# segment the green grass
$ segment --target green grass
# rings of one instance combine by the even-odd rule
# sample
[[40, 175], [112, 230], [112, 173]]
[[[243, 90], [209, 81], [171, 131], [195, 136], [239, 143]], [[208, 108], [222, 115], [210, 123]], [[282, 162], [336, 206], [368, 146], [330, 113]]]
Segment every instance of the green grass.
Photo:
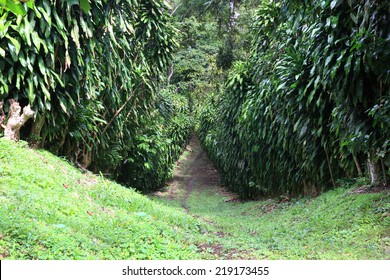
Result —
[[[337, 189], [326, 193], [316, 198], [305, 198], [283, 203], [272, 200], [245, 202], [225, 202], [226, 198], [213, 188], [205, 188], [196, 181], [188, 201], [189, 213], [185, 213], [178, 200], [144, 196], [131, 189], [125, 188], [100, 176], [80, 172], [65, 161], [45, 151], [30, 150], [24, 142], [14, 143], [0, 138], [0, 259], [207, 259], [230, 258], [275, 259], [390, 259], [390, 193], [362, 194], [349, 194], [357, 185]], [[189, 164], [184, 154], [181, 167], [184, 171]], [[184, 194], [180, 190], [181, 186], [176, 186], [179, 196]]]
[[[220, 193], [218, 186], [210, 185], [206, 186], [199, 182], [195, 183], [188, 202], [190, 214], [212, 225], [214, 234], [208, 234], [206, 250], [215, 258], [291, 259], [390, 259], [390, 192], [358, 194], [352, 191], [367, 183], [365, 179], [359, 179], [353, 184], [349, 182], [340, 183], [341, 187], [323, 194], [315, 198], [306, 198], [294, 199], [286, 203], [279, 203], [279, 199], [268, 199], [260, 201], [238, 202], [224, 202], [230, 198]], [[181, 169], [186, 170], [194, 159], [187, 154], [181, 160]], [[177, 202], [167, 199], [158, 199], [171, 207], [178, 207]]]
[[181, 212], [152, 201], [136, 192], [109, 181], [101, 177], [82, 173], [66, 162], [45, 151], [29, 150], [24, 142], [16, 144], [0, 138], [0, 258], [4, 259], [196, 259], [202, 256], [194, 244], [203, 238], [202, 233], [208, 225]]
[[301, 199], [286, 203], [279, 203], [275, 200], [268, 200], [242, 203], [238, 202], [224, 202], [225, 198], [211, 190], [194, 191], [190, 198], [190, 210], [194, 215], [203, 217], [207, 220], [219, 226], [220, 230], [226, 234], [223, 238], [218, 238], [213, 241], [221, 243], [225, 248], [239, 250], [249, 253], [253, 258], [260, 259], [390, 259], [390, 195], [382, 193], [370, 194], [349, 194], [357, 185], [346, 188], [341, 188], [325, 193], [318, 197]]

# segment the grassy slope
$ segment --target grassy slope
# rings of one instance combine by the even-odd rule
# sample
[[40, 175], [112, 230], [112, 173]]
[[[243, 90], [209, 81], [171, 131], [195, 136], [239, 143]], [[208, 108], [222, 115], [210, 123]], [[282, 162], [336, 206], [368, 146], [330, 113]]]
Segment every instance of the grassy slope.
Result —
[[[13, 259], [181, 259], [220, 258], [224, 255], [214, 250], [231, 251], [224, 256], [231, 258], [312, 259], [389, 259], [390, 241], [390, 195], [382, 193], [374, 194], [348, 194], [352, 187], [335, 190], [324, 194], [314, 199], [303, 199], [279, 205], [272, 200], [245, 203], [231, 202], [227, 203], [224, 196], [212, 189], [194, 187], [188, 202], [190, 215], [186, 214], [176, 201], [155, 198], [151, 200], [133, 191], [100, 177], [82, 173], [64, 161], [44, 151], [36, 151], [26, 148], [24, 143], [15, 144], [0, 138], [0, 258]], [[201, 245], [202, 253], [195, 244]]]
[[[188, 203], [189, 207], [188, 212], [217, 227], [213, 230], [220, 234], [209, 235], [207, 243], [202, 245], [203, 249], [219, 258], [289, 259], [390, 259], [390, 192], [357, 194], [354, 190], [364, 185], [366, 179], [362, 179], [353, 184], [344, 183], [345, 188], [339, 188], [325, 193], [316, 198], [305, 198], [293, 200], [285, 203], [279, 203], [279, 199], [245, 202], [224, 202], [229, 199], [226, 193], [221, 191], [218, 185], [208, 184], [204, 182], [194, 182]], [[193, 157], [188, 153], [181, 158], [182, 169], [187, 170], [192, 165]], [[159, 197], [159, 200], [172, 207], [182, 207], [177, 202]], [[182, 184], [176, 192], [180, 195], [180, 188], [187, 188]], [[196, 146], [194, 150], [201, 148]]]
[[[272, 200], [258, 202], [236, 203], [238, 202], [226, 203], [219, 194], [211, 191], [194, 192], [190, 199], [190, 205], [192, 213], [218, 225], [225, 234], [224, 238], [218, 240], [224, 247], [248, 252], [254, 259], [390, 259], [390, 195], [379, 194], [348, 194], [353, 188], [342, 188], [328, 192], [315, 199], [302, 199], [292, 202], [279, 204]], [[198, 200], [207, 201], [207, 203], [200, 205]]]
[[15, 144], [0, 138], [0, 258], [15, 259], [189, 259], [200, 258], [193, 239], [202, 238], [201, 231], [202, 223], [190, 216], [154, 202], [130, 189], [124, 188], [117, 184], [90, 174], [83, 174], [66, 162], [44, 151], [36, 151], [26, 148], [24, 143]]

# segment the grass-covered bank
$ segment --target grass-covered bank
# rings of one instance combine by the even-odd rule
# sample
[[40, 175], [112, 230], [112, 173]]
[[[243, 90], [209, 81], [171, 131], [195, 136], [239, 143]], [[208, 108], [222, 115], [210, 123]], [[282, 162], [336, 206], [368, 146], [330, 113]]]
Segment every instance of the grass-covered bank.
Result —
[[181, 158], [177, 178], [166, 192], [159, 195], [159, 200], [170, 206], [180, 208], [185, 206], [186, 212], [215, 227], [214, 234], [209, 236], [206, 243], [199, 244], [201, 249], [217, 258], [254, 259], [390, 259], [390, 193], [388, 189], [368, 191], [363, 186], [368, 182], [363, 178], [353, 183], [349, 182], [339, 183], [341, 187], [323, 194], [315, 198], [304, 198], [294, 199], [283, 197], [258, 201], [249, 201], [243, 202], [224, 190], [216, 179], [217, 175], [215, 170], [208, 158], [198, 145], [192, 142], [191, 153], [186, 151], [186, 157]]
[[181, 212], [151, 201], [146, 197], [100, 177], [82, 173], [66, 162], [45, 151], [29, 150], [24, 143], [13, 143], [0, 138], [0, 259], [187, 259], [200, 258], [193, 238], [201, 238], [200, 231], [203, 223]]
[[287, 201], [271, 200], [243, 202], [233, 200], [230, 193], [223, 191], [213, 168], [199, 146], [190, 147], [181, 158], [174, 180], [168, 189], [152, 199], [98, 176], [80, 172], [65, 161], [47, 152], [32, 150], [23, 142], [15, 144], [0, 138], [0, 259], [390, 259], [390, 193], [385, 191], [376, 193], [361, 193], [354, 191], [361, 183], [325, 193], [316, 198], [307, 198]]
[[382, 193], [368, 194], [349, 194], [355, 187], [330, 191], [314, 199], [303, 199], [280, 203], [276, 200], [269, 200], [258, 202], [233, 202], [225, 203], [220, 194], [210, 191], [195, 191], [190, 199], [190, 208], [192, 213], [197, 216], [201, 216], [213, 223], [218, 224], [224, 236], [218, 240], [224, 247], [249, 252], [252, 257], [258, 259], [390, 259], [390, 219], [389, 215], [390, 203], [390, 196]]

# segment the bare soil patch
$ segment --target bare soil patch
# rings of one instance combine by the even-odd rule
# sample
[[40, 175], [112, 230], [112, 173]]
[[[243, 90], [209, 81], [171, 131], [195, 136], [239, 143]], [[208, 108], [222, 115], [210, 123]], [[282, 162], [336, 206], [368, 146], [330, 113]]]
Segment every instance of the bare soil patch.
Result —
[[369, 185], [365, 185], [358, 188], [348, 193], [351, 194], [364, 194], [373, 193], [377, 193], [381, 192], [390, 193], [390, 186], [385, 184], [380, 184], [373, 186]]

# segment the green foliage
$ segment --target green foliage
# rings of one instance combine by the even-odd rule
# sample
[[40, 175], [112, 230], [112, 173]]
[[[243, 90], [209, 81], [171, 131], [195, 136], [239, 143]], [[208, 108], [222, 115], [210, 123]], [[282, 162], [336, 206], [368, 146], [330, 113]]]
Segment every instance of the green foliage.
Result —
[[[280, 203], [278, 199], [246, 202], [226, 202], [226, 192], [221, 196], [220, 190], [206, 187], [203, 180], [193, 182], [193, 191], [188, 199], [190, 215], [178, 210], [174, 200], [150, 199], [136, 192], [109, 181], [100, 176], [80, 172], [68, 163], [43, 150], [38, 151], [29, 149], [27, 143], [22, 141], [17, 144], [0, 138], [0, 259], [66, 259], [71, 260], [110, 259], [114, 260], [155, 259], [200, 259], [215, 258], [212, 252], [200, 252], [198, 244], [218, 244], [216, 248], [233, 252], [227, 258], [309, 259], [388, 259], [390, 217], [388, 213], [390, 205], [390, 195], [386, 192], [362, 194], [353, 190], [366, 182], [361, 180], [354, 186], [344, 183], [342, 188], [322, 194], [316, 198], [293, 199], [288, 202]], [[183, 163], [184, 171], [188, 167]]]
[[[15, 14], [2, 10], [0, 14], [0, 100], [18, 99], [23, 105], [29, 103], [36, 114], [34, 123], [29, 125], [22, 131], [22, 135], [37, 146], [46, 148], [58, 154], [66, 156], [86, 168], [116, 176], [126, 158], [147, 152], [138, 145], [143, 142], [142, 138], [144, 134], [153, 138], [144, 141], [166, 147], [170, 146], [169, 141], [179, 146], [177, 139], [170, 140], [163, 136], [151, 136], [156, 131], [161, 131], [159, 120], [154, 120], [156, 101], [170, 102], [157, 96], [157, 91], [177, 45], [176, 41], [177, 31], [172, 25], [167, 2], [162, 0], [145, 0], [139, 1], [123, 0], [114, 2], [105, 0], [93, 1], [59, 1], [37, 0], [34, 7], [24, 3], [25, 14]], [[171, 164], [173, 160], [167, 160], [159, 164]], [[157, 181], [160, 185], [163, 175]], [[140, 147], [140, 151], [133, 147]]]
[[227, 90], [219, 97], [212, 96], [200, 113], [200, 123], [197, 131], [201, 141], [221, 173], [224, 184], [228, 186], [234, 191], [245, 197], [252, 197], [259, 193], [259, 189], [253, 188], [252, 176], [248, 167], [248, 162], [241, 144], [241, 136], [242, 132], [240, 128], [239, 119], [244, 101], [249, 88], [248, 87], [249, 81], [248, 64], [243, 62], [236, 62], [227, 80]]
[[198, 107], [202, 105], [206, 97], [218, 87], [216, 81], [221, 79], [221, 71], [217, 68], [216, 61], [217, 54], [220, 43], [220, 39], [218, 35], [217, 26], [214, 21], [200, 20], [192, 16], [181, 19], [177, 15], [176, 22], [176, 28], [180, 30], [180, 47], [175, 54], [171, 65], [168, 82], [171, 88], [176, 92], [187, 97], [190, 102], [190, 112], [196, 111]]
[[[212, 165], [204, 156], [202, 149], [198, 145], [193, 144], [190, 151], [180, 158], [180, 164], [175, 172], [176, 178], [165, 192], [162, 192], [152, 198], [171, 207], [177, 207], [180, 211], [185, 203], [188, 213], [213, 225], [215, 232], [211, 234], [205, 234], [207, 242], [202, 249], [213, 254], [218, 259], [334, 259], [387, 259], [390, 242], [389, 234], [390, 218], [388, 214], [390, 195], [387, 191], [376, 193], [366, 193], [368, 180], [364, 178], [356, 180], [345, 180], [337, 182], [340, 188], [323, 193], [315, 198], [307, 197], [289, 198], [283, 195], [272, 199], [264, 199], [253, 201], [236, 201], [234, 195], [222, 189], [220, 183], [215, 178], [215, 173], [211, 171]], [[188, 180], [183, 180], [187, 174], [191, 174], [191, 190], [188, 189]], [[198, 167], [209, 172], [199, 172]]]
[[219, 48], [218, 54], [216, 62], [218, 67], [223, 69], [224, 70], [228, 70], [232, 65], [234, 59], [233, 50], [233, 42], [231, 38], [225, 42], [223, 46]]
[[[335, 105], [332, 113], [334, 117], [331, 124], [331, 128], [340, 139], [342, 143], [341, 154], [351, 152], [356, 154], [361, 153], [366, 156], [370, 154], [377, 158], [383, 158], [388, 155], [389, 150], [388, 141], [390, 134], [388, 123], [389, 112], [386, 107], [390, 94], [390, 76], [389, 65], [384, 62], [390, 60], [390, 18], [389, 14], [390, 6], [389, 2], [373, 1], [349, 1], [345, 4], [340, 1], [333, 1], [322, 7], [328, 13], [321, 13], [321, 28], [315, 32], [318, 39], [327, 35], [327, 43], [325, 38], [317, 41], [317, 48], [312, 50], [312, 56], [317, 63], [314, 71], [323, 81], [323, 85], [329, 93]], [[323, 51], [319, 51], [323, 47]]]
[[1, 0], [0, 3], [0, 8], [6, 10], [4, 11], [9, 11], [13, 13], [15, 15], [19, 15], [23, 16], [26, 14], [26, 10], [24, 5], [20, 2], [26, 3], [26, 6], [29, 8], [33, 9], [34, 7], [34, 0], [26, 0], [22, 1], [16, 0]]
[[300, 198], [281, 203], [279, 198], [245, 202], [225, 202], [229, 197], [223, 196], [216, 191], [202, 186], [198, 188], [194, 185], [194, 191], [189, 199], [189, 210], [193, 215], [203, 217], [213, 223], [218, 225], [218, 230], [229, 237], [216, 239], [222, 248], [227, 248], [236, 253], [228, 258], [237, 257], [278, 260], [282, 259], [297, 260], [320, 259], [330, 260], [387, 259], [388, 255], [387, 251], [390, 244], [389, 232], [390, 220], [384, 210], [389, 207], [390, 198], [389, 194], [383, 193], [364, 194], [350, 193], [358, 186], [368, 182], [363, 180], [354, 185], [343, 183], [341, 188], [324, 193], [315, 198]]
[[[245, 35], [249, 27], [252, 8], [255, 4], [250, 1], [181, 1], [174, 1], [174, 14], [176, 21], [176, 26], [180, 31], [180, 47], [175, 54], [172, 66], [172, 74], [170, 84], [175, 87], [178, 92], [190, 97], [191, 105], [191, 109], [195, 111], [201, 109], [209, 94], [220, 90], [222, 84], [228, 70], [238, 58], [243, 58], [247, 57], [248, 49], [248, 40]], [[234, 9], [230, 6], [234, 4]]]
[[[389, 119], [388, 100], [390, 95], [389, 66], [383, 62], [389, 60], [390, 48], [389, 31], [389, 2], [368, 1], [322, 1], [318, 2], [262, 1], [252, 28], [252, 46], [251, 57], [243, 70], [238, 64], [233, 68], [231, 78], [227, 81], [225, 91], [216, 104], [217, 108], [210, 110], [217, 116], [210, 122], [207, 114], [201, 121], [199, 133], [203, 142], [223, 172], [226, 184], [244, 196], [251, 196], [258, 193], [279, 194], [317, 193], [334, 185], [337, 178], [357, 175], [356, 165], [363, 169], [364, 160], [371, 157], [382, 162], [383, 174], [388, 170], [389, 144], [390, 132], [388, 124]], [[235, 172], [233, 177], [229, 172]]]
[[189, 114], [189, 109], [188, 100], [183, 96], [173, 94], [167, 90], [160, 93], [156, 102], [157, 108], [145, 122], [144, 130], [136, 136], [132, 143], [132, 145], [125, 150], [124, 161], [120, 168], [119, 180], [127, 185], [138, 189], [144, 192], [148, 192], [162, 188], [167, 180], [171, 177], [173, 165], [186, 145], [192, 126]]

